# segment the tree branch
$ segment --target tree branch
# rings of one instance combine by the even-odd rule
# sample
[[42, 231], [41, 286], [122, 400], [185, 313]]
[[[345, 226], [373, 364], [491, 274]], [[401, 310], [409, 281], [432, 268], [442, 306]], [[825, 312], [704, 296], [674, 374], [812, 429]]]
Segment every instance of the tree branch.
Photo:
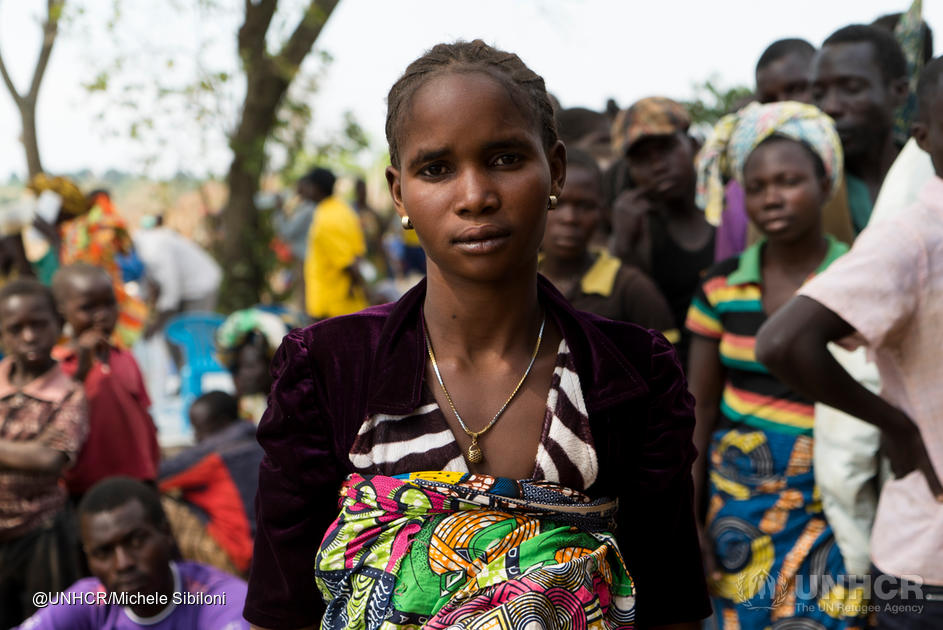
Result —
[[17, 105], [21, 108], [23, 99], [17, 90], [10, 76], [9, 75], [2, 56], [2, 52], [0, 52], [0, 74], [2, 77], [3, 81]]
[[278, 54], [279, 66], [292, 68], [296, 70], [310, 51], [320, 32], [339, 1], [337, 0], [312, 0], [296, 28]]
[[61, 17], [64, 6], [66, 0], [47, 0], [47, 17], [43, 27], [43, 38], [42, 45], [33, 77], [26, 99], [32, 102], [36, 101], [41, 82], [50, 58], [52, 49], [57, 35], [58, 23]]
[[260, 0], [254, 3], [250, 0], [245, 0], [245, 16], [244, 21], [238, 32], [237, 41], [240, 57], [244, 63], [249, 59], [258, 59], [266, 54], [265, 37], [278, 4], [278, 0]]

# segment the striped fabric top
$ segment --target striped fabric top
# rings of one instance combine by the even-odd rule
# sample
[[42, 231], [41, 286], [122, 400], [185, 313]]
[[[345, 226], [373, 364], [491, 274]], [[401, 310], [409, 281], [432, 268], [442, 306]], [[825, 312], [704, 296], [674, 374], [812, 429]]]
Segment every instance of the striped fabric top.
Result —
[[[773, 376], [755, 358], [755, 336], [767, 317], [762, 304], [761, 252], [764, 241], [759, 241], [740, 255], [718, 263], [708, 270], [692, 301], [685, 325], [693, 334], [719, 341], [720, 360], [726, 369], [726, 381], [720, 409], [726, 418], [762, 429], [769, 429], [792, 434], [811, 434], [814, 420], [814, 405]], [[849, 249], [846, 245], [828, 235], [828, 248], [825, 258], [810, 278], [822, 271]]]
[[[367, 418], [361, 426], [350, 452], [349, 458], [358, 473], [393, 476], [412, 472], [440, 470], [470, 472], [462, 452], [426, 380], [419, 406], [412, 413], [405, 415], [376, 414]], [[595, 482], [598, 472], [598, 462], [579, 380], [573, 359], [565, 340], [559, 346], [532, 478], [558, 483], [576, 490], [585, 491]]]

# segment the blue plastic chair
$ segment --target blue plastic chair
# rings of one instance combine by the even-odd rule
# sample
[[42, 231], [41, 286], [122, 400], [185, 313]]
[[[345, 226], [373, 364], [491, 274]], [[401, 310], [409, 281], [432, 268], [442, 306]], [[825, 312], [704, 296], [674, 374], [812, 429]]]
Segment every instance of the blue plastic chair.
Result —
[[167, 323], [164, 333], [168, 341], [181, 348], [183, 355], [183, 365], [180, 372], [181, 383], [180, 394], [182, 399], [185, 427], [189, 425], [188, 411], [191, 403], [202, 394], [202, 383], [204, 375], [217, 372], [229, 373], [216, 359], [215, 338], [216, 331], [226, 318], [222, 315], [210, 312], [187, 312], [172, 317]]

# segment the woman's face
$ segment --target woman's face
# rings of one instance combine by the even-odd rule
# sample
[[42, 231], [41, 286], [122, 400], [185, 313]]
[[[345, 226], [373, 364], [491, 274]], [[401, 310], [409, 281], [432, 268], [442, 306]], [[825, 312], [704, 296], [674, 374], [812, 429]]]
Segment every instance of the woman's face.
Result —
[[572, 165], [568, 168], [566, 184], [559, 198], [557, 209], [548, 213], [545, 233], [542, 245], [545, 256], [559, 259], [570, 260], [579, 259], [586, 255], [589, 243], [600, 221], [603, 204], [599, 177], [593, 172], [581, 166], [576, 167]]
[[517, 269], [536, 269], [536, 256], [543, 234], [549, 194], [559, 195], [565, 178], [565, 148], [559, 142], [548, 151], [544, 148], [537, 123], [521, 109], [523, 97], [513, 100], [507, 86], [482, 72], [444, 73], [430, 79], [414, 93], [400, 129], [400, 169], [389, 167], [386, 175], [398, 214], [410, 217], [431, 264], [430, 273], [476, 281], [498, 281]]
[[769, 239], [784, 242], [792, 242], [806, 235], [813, 229], [821, 235], [821, 212], [828, 195], [829, 185], [828, 179], [818, 174], [810, 150], [796, 141], [785, 139], [778, 139], [760, 145], [749, 156], [744, 167], [744, 187], [747, 212], [751, 220]]
[[239, 348], [233, 377], [238, 396], [257, 394], [268, 394], [272, 383], [269, 368], [269, 361], [265, 351], [258, 343], [249, 343]]

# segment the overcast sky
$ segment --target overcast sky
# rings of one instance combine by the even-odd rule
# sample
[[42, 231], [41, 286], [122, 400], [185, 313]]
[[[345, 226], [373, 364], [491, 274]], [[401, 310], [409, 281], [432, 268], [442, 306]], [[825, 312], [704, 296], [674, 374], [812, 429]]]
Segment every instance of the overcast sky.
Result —
[[[714, 75], [722, 85], [752, 84], [755, 61], [767, 44], [781, 37], [802, 37], [817, 45], [836, 28], [853, 22], [868, 22], [885, 13], [906, 10], [910, 0], [857, 0], [853, 2], [818, 0], [660, 0], [455, 0], [435, 2], [416, 0], [341, 0], [318, 40], [317, 47], [333, 56], [314, 99], [316, 133], [336, 129], [344, 111], [351, 110], [378, 146], [382, 148], [386, 92], [408, 63], [436, 42], [478, 37], [516, 53], [544, 79], [563, 105], [602, 108], [610, 96], [624, 107], [640, 97], [657, 94], [686, 99], [692, 94], [691, 85]], [[46, 169], [53, 172], [90, 168], [98, 173], [112, 167], [128, 170], [141, 169], [141, 144], [105, 134], [121, 126], [95, 120], [97, 112], [114, 109], [88, 95], [81, 84], [92, 81], [96, 57], [107, 55], [108, 40], [78, 28], [63, 35], [57, 43], [42, 88], [38, 115], [41, 152]], [[200, 20], [200, 15], [179, 10], [188, 0], [171, 1], [124, 1], [127, 34], [185, 48], [218, 32], [217, 44], [194, 61], [221, 68], [234, 63], [234, 31], [240, 17], [236, 12], [224, 19]], [[39, 43], [39, 28], [34, 19], [46, 2], [42, 0], [0, 2], [0, 44], [7, 66], [23, 90], [32, 70]], [[149, 173], [160, 175], [180, 170], [225, 172], [229, 155], [223, 141], [197, 142], [197, 134], [181, 128]], [[25, 173], [19, 117], [5, 89], [0, 94], [0, 178], [11, 172]], [[88, 7], [79, 24], [108, 16], [111, 0], [69, 0]], [[943, 0], [924, 0], [924, 17], [932, 27], [943, 28]], [[146, 76], [154, 67], [135, 69], [136, 57], [131, 55], [124, 69]]]

